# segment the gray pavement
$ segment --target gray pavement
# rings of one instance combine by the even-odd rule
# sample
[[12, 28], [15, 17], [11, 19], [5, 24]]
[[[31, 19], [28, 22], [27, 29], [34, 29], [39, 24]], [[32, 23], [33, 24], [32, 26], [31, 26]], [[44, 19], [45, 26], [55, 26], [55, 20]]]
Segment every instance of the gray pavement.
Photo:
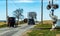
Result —
[[22, 36], [22, 32], [23, 33], [28, 30], [29, 30], [35, 26], [36, 25], [32, 25], [22, 24], [24, 25], [19, 25], [19, 27], [15, 28], [10, 27], [12, 28], [5, 27], [7, 28], [1, 28], [0, 31], [0, 36]]

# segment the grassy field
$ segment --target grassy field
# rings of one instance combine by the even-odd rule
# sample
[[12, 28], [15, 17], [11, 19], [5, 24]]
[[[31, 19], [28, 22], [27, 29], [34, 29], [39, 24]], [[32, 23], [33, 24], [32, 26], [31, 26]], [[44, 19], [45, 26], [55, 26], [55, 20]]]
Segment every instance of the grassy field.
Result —
[[0, 22], [0, 25], [2, 25], [6, 24], [6, 22]]
[[7, 27], [7, 26], [6, 22], [0, 22], [0, 28]]
[[[45, 29], [47, 28], [51, 28], [52, 26], [52, 22], [50, 21], [51, 22], [47, 21], [44, 21], [44, 24], [38, 24], [30, 31], [32, 32], [27, 32], [28, 36], [60, 36], [60, 29], [56, 29], [52, 31], [49, 30], [51, 29]], [[42, 28], [44, 29], [39, 29]]]
[[[57, 29], [53, 31], [50, 31], [50, 29], [33, 29], [32, 31], [27, 33], [29, 36], [57, 36], [55, 35], [60, 34], [60, 29]], [[42, 24], [40, 24], [36, 26], [33, 28], [51, 28], [51, 24], [47, 24], [49, 25], [45, 24], [40, 25]], [[39, 27], [39, 26], [40, 26], [41, 27]]]
[[[53, 31], [53, 32], [50, 32], [49, 29], [40, 29], [40, 28], [50, 28], [52, 26], [48, 24], [48, 26], [46, 24], [40, 24], [34, 27], [34, 29], [30, 33], [28, 33], [29, 34], [29, 36], [55, 36], [55, 32]], [[37, 27], [38, 29], [36, 29]], [[48, 26], [50, 26], [48, 27]]]
[[55, 36], [56, 35], [54, 31], [52, 32], [48, 30], [31, 30], [33, 31], [27, 34], [30, 36]]

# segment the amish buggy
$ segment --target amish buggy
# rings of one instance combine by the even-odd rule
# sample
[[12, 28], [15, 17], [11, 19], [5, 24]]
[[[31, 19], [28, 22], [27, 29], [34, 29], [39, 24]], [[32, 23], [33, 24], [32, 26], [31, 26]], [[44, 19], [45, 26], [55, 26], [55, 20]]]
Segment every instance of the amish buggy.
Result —
[[16, 24], [14, 23], [16, 22], [15, 17], [8, 17], [8, 27], [15, 27]]

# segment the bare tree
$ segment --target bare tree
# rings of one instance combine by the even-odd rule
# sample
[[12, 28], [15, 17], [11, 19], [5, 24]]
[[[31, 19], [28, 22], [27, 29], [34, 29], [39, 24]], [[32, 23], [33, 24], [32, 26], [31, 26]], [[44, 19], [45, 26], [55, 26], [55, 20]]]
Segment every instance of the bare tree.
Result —
[[21, 8], [17, 9], [14, 11], [14, 16], [15, 16], [17, 20], [17, 25], [19, 23], [19, 19], [23, 19], [20, 17], [24, 16], [21, 14], [23, 13], [23, 9], [19, 9]]

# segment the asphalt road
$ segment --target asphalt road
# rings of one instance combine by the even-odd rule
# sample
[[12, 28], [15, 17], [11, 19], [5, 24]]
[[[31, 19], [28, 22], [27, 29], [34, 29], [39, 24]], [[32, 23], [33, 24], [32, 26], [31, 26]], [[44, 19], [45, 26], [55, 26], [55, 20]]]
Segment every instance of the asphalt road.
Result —
[[29, 30], [35, 26], [36, 25], [32, 25], [22, 24], [24, 25], [20, 25], [20, 26], [16, 28], [11, 28], [13, 27], [9, 28], [8, 27], [4, 28], [0, 28], [0, 36], [21, 36], [22, 34], [23, 33], [28, 30]]

